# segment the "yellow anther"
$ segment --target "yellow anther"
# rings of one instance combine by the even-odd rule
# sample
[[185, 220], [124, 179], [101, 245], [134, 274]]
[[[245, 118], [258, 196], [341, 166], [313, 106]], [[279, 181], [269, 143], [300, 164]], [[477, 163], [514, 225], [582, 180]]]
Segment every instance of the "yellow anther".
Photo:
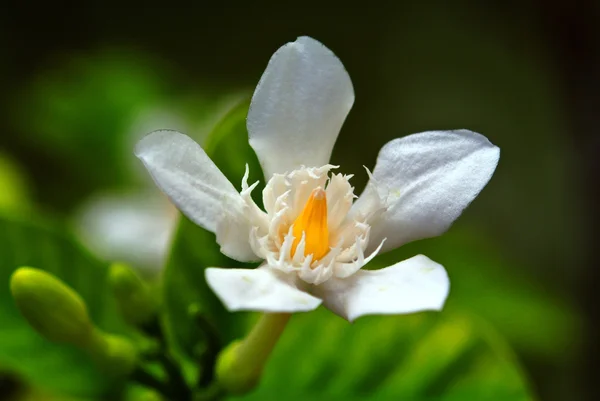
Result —
[[297, 247], [302, 238], [304, 232], [305, 240], [304, 256], [313, 255], [313, 260], [317, 260], [326, 255], [329, 251], [329, 236], [327, 222], [327, 207], [326, 192], [320, 187], [313, 190], [303, 210], [293, 223], [293, 234], [295, 238], [291, 250], [291, 256], [293, 257]]

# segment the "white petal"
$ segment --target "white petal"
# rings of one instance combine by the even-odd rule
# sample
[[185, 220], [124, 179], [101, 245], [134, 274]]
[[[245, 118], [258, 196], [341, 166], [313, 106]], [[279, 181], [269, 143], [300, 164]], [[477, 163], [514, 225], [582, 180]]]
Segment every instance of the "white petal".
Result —
[[[387, 238], [382, 251], [396, 248], [407, 242], [439, 235], [446, 231], [453, 222], [479, 193], [491, 178], [499, 159], [500, 150], [480, 134], [466, 130], [433, 131], [416, 134], [390, 141], [380, 151], [374, 171], [372, 181], [378, 186], [382, 187], [380, 193], [387, 193], [387, 210], [372, 222], [370, 249], [380, 243], [381, 239]], [[371, 188], [365, 196], [374, 194], [375, 190]], [[368, 203], [357, 202], [357, 207]]]
[[354, 101], [354, 92], [350, 78], [341, 62], [331, 51], [318, 41], [308, 37], [300, 37], [294, 42], [290, 42], [278, 49], [272, 57], [254, 93], [247, 119], [250, 143], [257, 154], [267, 179], [275, 173], [289, 172], [301, 166], [315, 167], [327, 164], [334, 144], [341, 127]]
[[364, 315], [383, 314], [403, 314], [429, 310], [440, 310], [443, 306], [449, 291], [449, 279], [443, 267], [437, 263], [422, 255], [418, 255], [412, 258], [383, 269], [371, 271], [361, 270], [349, 277], [344, 279], [334, 278], [315, 288], [315, 294], [322, 297], [324, 301], [324, 305], [335, 313], [350, 321]]
[[354, 188], [350, 185], [349, 180], [350, 176], [346, 176], [342, 174], [332, 174], [326, 189], [326, 193], [328, 210], [328, 222], [327, 224], [330, 232], [335, 232], [347, 216], [348, 212], [351, 208], [354, 197]]
[[264, 266], [256, 269], [239, 269], [207, 268], [205, 272], [207, 283], [224, 304], [228, 310], [233, 311], [244, 310], [270, 312], [301, 312], [315, 309], [320, 305], [321, 300], [297, 288], [289, 281], [287, 276], [268, 267]]
[[250, 225], [245, 215], [245, 204], [241, 196], [199, 145], [187, 136], [178, 132], [162, 130], [151, 133], [137, 143], [134, 154], [143, 162], [157, 185], [186, 216], [202, 227], [217, 234], [217, 241], [221, 246], [222, 252], [228, 256], [241, 261], [257, 260], [250, 247], [249, 240]]

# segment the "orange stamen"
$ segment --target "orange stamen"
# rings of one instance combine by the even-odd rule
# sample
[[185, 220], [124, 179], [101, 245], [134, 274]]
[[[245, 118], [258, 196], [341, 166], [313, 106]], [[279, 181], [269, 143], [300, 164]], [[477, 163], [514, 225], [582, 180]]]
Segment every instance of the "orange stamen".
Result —
[[313, 255], [313, 260], [317, 260], [326, 255], [329, 251], [329, 236], [327, 222], [327, 203], [325, 191], [320, 187], [313, 190], [303, 210], [293, 223], [293, 234], [295, 238], [291, 250], [291, 256], [293, 257], [297, 247], [302, 238], [304, 232], [305, 241], [304, 256]]

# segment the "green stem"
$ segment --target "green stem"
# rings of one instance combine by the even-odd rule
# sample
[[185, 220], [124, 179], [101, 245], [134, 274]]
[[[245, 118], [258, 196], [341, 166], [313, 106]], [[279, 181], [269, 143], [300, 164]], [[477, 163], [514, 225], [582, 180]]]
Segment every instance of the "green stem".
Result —
[[183, 401], [189, 399], [191, 396], [191, 392], [188, 385], [185, 380], [179, 367], [174, 358], [170, 353], [169, 350], [165, 350], [165, 353], [160, 356], [159, 359], [165, 370], [166, 371], [170, 386], [175, 389], [180, 398], [179, 399]]
[[206, 318], [206, 317], [197, 311], [192, 313], [193, 318], [203, 338], [203, 346], [202, 350], [197, 352], [195, 355], [200, 366], [200, 374], [197, 381], [198, 387], [202, 388], [206, 388], [213, 383], [215, 366], [217, 361], [218, 353], [221, 348], [219, 336], [214, 327]]
[[139, 362], [139, 358], [138, 351], [132, 341], [125, 337], [103, 332], [100, 329], [94, 328], [80, 345], [83, 350], [85, 350], [99, 368], [108, 374], [114, 377], [125, 377], [132, 373]]
[[201, 389], [194, 394], [192, 401], [209, 401], [222, 400], [226, 395], [223, 389], [215, 381], [211, 386]]
[[167, 375], [169, 387], [179, 396], [181, 400], [188, 400], [191, 396], [191, 392], [184, 378], [180, 368], [176, 360], [173, 356], [168, 346], [163, 328], [157, 316], [156, 316], [143, 327], [144, 332], [157, 340], [162, 353], [158, 354], [157, 358], [163, 367]]
[[291, 315], [287, 313], [268, 313], [261, 316], [256, 324], [245, 339], [231, 344], [220, 353], [217, 365], [217, 375], [219, 383], [225, 390], [232, 394], [243, 394], [255, 387], [259, 380], [263, 369], [270, 355], [287, 324]]
[[139, 368], [133, 372], [131, 376], [131, 380], [145, 387], [151, 388], [166, 397], [171, 397], [172, 392], [170, 388], [166, 384], [155, 377], [143, 369]]
[[261, 371], [265, 364], [286, 326], [292, 314], [284, 313], [274, 313], [272, 314], [266, 313], [261, 316], [256, 324], [238, 348], [237, 356], [240, 365], [252, 364]]

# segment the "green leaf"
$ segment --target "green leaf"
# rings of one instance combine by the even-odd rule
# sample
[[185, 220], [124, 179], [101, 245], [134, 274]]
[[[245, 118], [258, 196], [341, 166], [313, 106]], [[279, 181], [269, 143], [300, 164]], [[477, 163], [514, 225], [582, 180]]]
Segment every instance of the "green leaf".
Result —
[[256, 195], [261, 194], [264, 187], [264, 181], [261, 167], [254, 151], [251, 147], [248, 140], [248, 132], [246, 126], [246, 118], [250, 104], [248, 100], [245, 99], [233, 107], [214, 128], [207, 138], [203, 147], [207, 153], [227, 178], [240, 188], [241, 180], [244, 174], [246, 165], [248, 165], [250, 174], [248, 181], [250, 184], [256, 181], [262, 182], [254, 191], [255, 199], [258, 203], [262, 197]]
[[249, 400], [282, 399], [291, 400], [351, 400], [355, 399], [460, 401], [467, 400], [509, 400], [524, 401], [533, 399], [523, 374], [508, 346], [490, 327], [470, 316], [446, 311], [441, 313], [424, 313], [402, 316], [364, 317], [352, 325], [322, 308], [314, 312], [294, 315], [267, 366], [261, 383], [255, 392], [242, 398]]
[[[201, 311], [216, 327], [224, 341], [228, 342], [244, 335], [248, 314], [233, 314], [226, 311], [219, 300], [207, 286], [204, 276], [204, 268], [209, 267], [253, 267], [257, 265], [241, 263], [228, 258], [222, 254], [213, 234], [182, 217], [179, 223], [164, 273], [164, 303], [166, 311], [166, 322], [173, 340], [182, 351], [190, 357], [194, 355], [194, 348], [201, 339], [201, 333], [189, 315], [190, 305], [197, 305]], [[250, 169], [250, 183], [262, 179], [262, 173], [257, 159], [249, 144], [245, 121], [249, 105], [249, 101], [245, 100], [238, 104], [215, 126], [203, 147], [207, 153], [229, 180], [239, 188], [247, 163]], [[260, 194], [263, 189], [259, 186], [253, 194]]]
[[0, 216], [0, 284], [3, 289], [0, 293], [0, 315], [2, 338], [0, 342], [0, 366], [17, 374], [32, 385], [55, 392], [77, 396], [97, 396], [104, 395], [118, 388], [118, 384], [104, 377], [93, 365], [87, 356], [71, 346], [51, 343], [36, 333], [19, 313], [9, 291], [9, 280], [13, 271], [20, 266], [34, 266], [48, 271], [60, 278], [79, 293], [86, 302], [93, 322], [102, 329], [114, 333], [124, 333], [124, 327], [116, 313], [115, 305], [107, 286], [107, 270], [105, 265], [92, 256], [69, 236], [57, 228], [50, 225], [36, 224]]

